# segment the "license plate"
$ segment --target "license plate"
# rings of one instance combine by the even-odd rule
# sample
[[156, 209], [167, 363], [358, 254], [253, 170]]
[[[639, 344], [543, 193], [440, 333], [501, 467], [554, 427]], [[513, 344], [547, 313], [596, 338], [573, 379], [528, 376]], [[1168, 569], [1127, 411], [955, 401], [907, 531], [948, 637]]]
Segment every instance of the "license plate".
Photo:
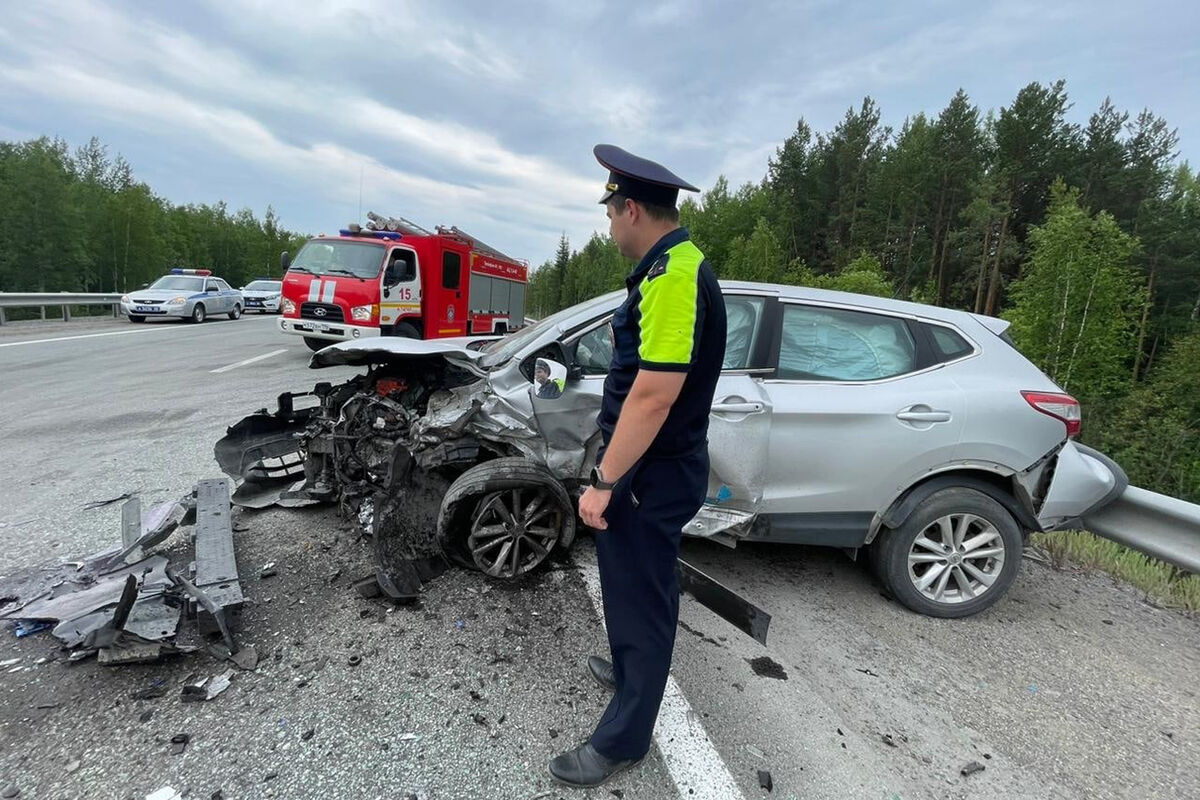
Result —
[[154, 307], [146, 306], [135, 306], [135, 311], [139, 313], [158, 313], [160, 309]]
[[263, 301], [253, 299], [246, 299], [246, 306], [261, 306]]
[[309, 322], [308, 325], [313, 331], [317, 331], [324, 332], [329, 330], [329, 325], [325, 323], [313, 322]]

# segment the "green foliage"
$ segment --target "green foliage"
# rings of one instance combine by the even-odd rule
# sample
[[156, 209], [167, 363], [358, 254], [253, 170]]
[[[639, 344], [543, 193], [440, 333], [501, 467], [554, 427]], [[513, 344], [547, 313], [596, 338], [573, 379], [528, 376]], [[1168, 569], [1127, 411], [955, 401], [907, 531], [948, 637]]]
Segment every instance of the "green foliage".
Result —
[[21, 143], [0, 143], [0, 291], [60, 291], [120, 292], [138, 287], [176, 266], [209, 268], [236, 286], [263, 275], [279, 275], [279, 253], [285, 249], [295, 250], [302, 237], [279, 228], [272, 208], [261, 222], [247, 208], [230, 215], [223, 203], [213, 206], [176, 206], [155, 195], [147, 185], [135, 181], [131, 167], [120, 157], [110, 158], [105, 147], [95, 138], [72, 154], [63, 141], [44, 138]]
[[1109, 396], [1123, 388], [1129, 374], [1128, 364], [1133, 351], [1136, 324], [1145, 298], [1145, 290], [1129, 265], [1136, 244], [1105, 211], [1092, 218], [1078, 203], [1079, 193], [1060, 182], [1052, 188], [1049, 214], [1044, 225], [1035, 227], [1030, 234], [1031, 253], [1020, 278], [1010, 289], [1014, 305], [1005, 315], [1012, 323], [1012, 335], [1022, 352], [1066, 390], [1092, 397]]
[[792, 275], [796, 284], [816, 288], [883, 297], [893, 297], [896, 291], [878, 260], [872, 255], [862, 252], [843, 269], [833, 275], [815, 275], [805, 268], [796, 269]]

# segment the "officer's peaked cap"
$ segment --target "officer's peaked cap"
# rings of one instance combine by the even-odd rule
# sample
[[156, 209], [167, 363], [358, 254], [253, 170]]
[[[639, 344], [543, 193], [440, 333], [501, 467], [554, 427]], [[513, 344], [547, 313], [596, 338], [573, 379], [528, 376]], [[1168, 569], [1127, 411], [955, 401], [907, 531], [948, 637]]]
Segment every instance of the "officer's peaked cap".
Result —
[[620, 194], [630, 199], [670, 208], [675, 206], [680, 188], [698, 193], [698, 188], [688, 183], [660, 164], [634, 155], [614, 145], [601, 144], [594, 146], [594, 154], [600, 164], [611, 171], [600, 204], [606, 203], [614, 194]]

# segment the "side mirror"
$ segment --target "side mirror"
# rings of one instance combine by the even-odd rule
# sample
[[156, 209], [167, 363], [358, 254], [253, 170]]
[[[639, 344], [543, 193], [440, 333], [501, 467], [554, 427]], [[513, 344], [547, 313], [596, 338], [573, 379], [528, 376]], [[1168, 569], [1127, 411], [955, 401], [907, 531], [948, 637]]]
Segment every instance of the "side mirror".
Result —
[[553, 400], [559, 398], [563, 393], [567, 376], [567, 370], [565, 366], [554, 360], [539, 357], [535, 362], [534, 375], [531, 384], [531, 392], [534, 399]]
[[290, 255], [288, 251], [283, 251], [281, 254], [280, 261], [282, 270], [286, 271], [290, 267], [291, 261]]

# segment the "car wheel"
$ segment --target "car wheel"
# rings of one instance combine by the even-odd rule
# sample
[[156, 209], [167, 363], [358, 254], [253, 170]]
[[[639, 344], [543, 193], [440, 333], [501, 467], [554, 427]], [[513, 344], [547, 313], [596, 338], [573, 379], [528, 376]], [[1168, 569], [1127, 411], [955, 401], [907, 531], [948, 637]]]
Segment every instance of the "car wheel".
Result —
[[129, 320], [134, 323], [144, 323], [146, 320], [146, 316], [132, 315], [128, 315]]
[[202, 323], [205, 321], [207, 315], [206, 310], [203, 304], [197, 303], [194, 307], [193, 311], [190, 317], [190, 321], [197, 324]]
[[499, 458], [476, 466], [463, 473], [447, 490], [438, 518], [438, 539], [445, 555], [454, 562], [496, 578], [516, 579], [540, 567], [555, 550], [566, 551], [574, 540], [576, 522], [574, 508], [564, 487], [546, 468], [522, 458]]
[[976, 490], [967, 488], [946, 488], [927, 497], [898, 528], [885, 530], [873, 544], [872, 561], [877, 573], [894, 596], [911, 610], [934, 617], [953, 618], [969, 616], [990, 607], [1005, 594], [1019, 571], [1023, 546], [1021, 530], [1012, 516], [999, 502]]
[[242, 313], [242, 309], [240, 304], [234, 304], [233, 309], [229, 312], [228, 316], [230, 320], [235, 320], [239, 319]]
[[313, 337], [303, 337], [304, 343], [313, 351], [318, 351], [334, 343], [334, 342]]

